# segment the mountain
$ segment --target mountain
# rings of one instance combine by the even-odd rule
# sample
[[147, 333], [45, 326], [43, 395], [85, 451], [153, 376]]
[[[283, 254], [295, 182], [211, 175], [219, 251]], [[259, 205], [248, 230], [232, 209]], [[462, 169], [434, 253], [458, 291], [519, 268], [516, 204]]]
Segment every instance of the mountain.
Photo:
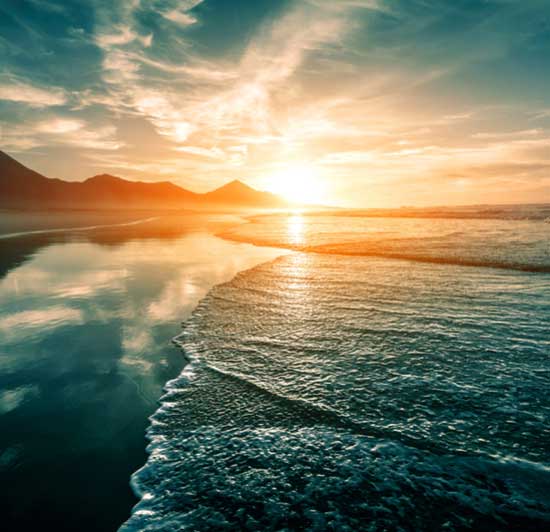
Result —
[[288, 203], [280, 197], [274, 194], [257, 190], [237, 180], [235, 180], [214, 190], [202, 195], [203, 201], [209, 204], [217, 204], [241, 206], [242, 205], [254, 205], [258, 207], [281, 207], [288, 206]]
[[134, 207], [143, 207], [158, 206], [176, 208], [185, 204], [197, 202], [197, 194], [169, 182], [150, 183], [129, 181], [107, 174], [102, 174], [89, 178], [78, 185], [79, 191], [86, 196], [87, 201], [106, 207], [124, 205], [130, 205]]
[[39, 202], [41, 198], [48, 197], [54, 197], [58, 194], [58, 190], [63, 186], [63, 182], [59, 180], [47, 178], [40, 174], [26, 167], [0, 150], [0, 205], [17, 205], [28, 202], [30, 203]]
[[234, 181], [208, 193], [199, 194], [178, 186], [168, 181], [153, 183], [130, 181], [107, 174], [96, 175], [82, 182], [70, 182], [46, 177], [26, 167], [0, 150], [0, 207], [9, 208], [43, 209], [51, 208], [92, 209], [171, 209], [238, 208], [242, 207], [255, 208], [282, 208], [289, 205], [283, 199], [273, 194], [256, 190], [239, 181]]

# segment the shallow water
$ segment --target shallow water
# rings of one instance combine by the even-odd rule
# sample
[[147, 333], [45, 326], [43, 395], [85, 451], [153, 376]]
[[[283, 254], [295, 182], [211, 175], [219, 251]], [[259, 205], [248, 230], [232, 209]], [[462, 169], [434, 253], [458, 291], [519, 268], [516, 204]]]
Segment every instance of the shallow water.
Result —
[[145, 462], [147, 417], [155, 410], [165, 382], [178, 375], [185, 363], [180, 351], [169, 342], [179, 332], [181, 323], [213, 285], [231, 279], [237, 272], [274, 257], [280, 252], [220, 240], [210, 233], [236, 222], [234, 218], [183, 217], [167, 221], [78, 232], [30, 235], [0, 240], [0, 516], [1, 530], [47, 530], [113, 531], [127, 518], [136, 500], [129, 486], [130, 475]]
[[[178, 340], [190, 361], [180, 376], [172, 381], [149, 429], [151, 458], [132, 480], [142, 499], [123, 530], [414, 530], [541, 530], [550, 526], [550, 399], [545, 392], [550, 386], [550, 278], [547, 273], [518, 271], [517, 264], [548, 267], [548, 227], [498, 221], [438, 223], [413, 220], [406, 238], [411, 249], [420, 224], [425, 232], [417, 241], [421, 260], [430, 249], [424, 239], [440, 239], [450, 251], [444, 264], [364, 256], [298, 252], [257, 267], [212, 290], [188, 320]], [[230, 237], [293, 247], [292, 239], [301, 238], [300, 247], [353, 240], [365, 241], [365, 225], [373, 223], [377, 237], [411, 221], [358, 220], [359, 227], [342, 237], [342, 225], [282, 217], [232, 229]], [[498, 260], [497, 269], [459, 265], [454, 258], [473, 253], [474, 248]], [[490, 235], [484, 250], [474, 242]]]
[[259, 245], [273, 246], [322, 253], [399, 258], [436, 263], [509, 268], [527, 271], [550, 273], [550, 224], [540, 219], [513, 220], [505, 219], [450, 219], [390, 218], [293, 214], [257, 217], [251, 223], [234, 226], [222, 233], [223, 237], [238, 241], [253, 242]]

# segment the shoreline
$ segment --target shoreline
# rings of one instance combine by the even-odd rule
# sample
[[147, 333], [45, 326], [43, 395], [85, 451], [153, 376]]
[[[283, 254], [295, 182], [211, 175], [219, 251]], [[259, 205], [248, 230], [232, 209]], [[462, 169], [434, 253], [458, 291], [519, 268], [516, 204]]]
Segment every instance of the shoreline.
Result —
[[[15, 426], [29, 426], [29, 415], [40, 409], [43, 421], [24, 434], [5, 432], [5, 449], [30, 449], [22, 455], [14, 454], [15, 462], [2, 472], [6, 482], [17, 482], [10, 496], [3, 501], [8, 529], [18, 521], [23, 529], [32, 522], [32, 515], [23, 508], [33, 508], [63, 494], [72, 509], [52, 507], [44, 513], [58, 531], [70, 530], [80, 514], [87, 519], [82, 531], [115, 530], [127, 520], [140, 499], [132, 490], [131, 477], [147, 460], [145, 433], [167, 383], [181, 374], [187, 364], [181, 350], [170, 341], [182, 332], [179, 326], [213, 287], [231, 279], [239, 272], [278, 256], [273, 250], [242, 246], [214, 236], [220, 228], [242, 224], [242, 218], [205, 215], [198, 217], [188, 215], [141, 226], [142, 220], [113, 224], [89, 231], [84, 239], [56, 238], [53, 247], [47, 234], [66, 235], [83, 229], [43, 229], [40, 233], [2, 239], [5, 261], [2, 279], [14, 272], [18, 283], [4, 282], [5, 303], [1, 317], [37, 315], [39, 309], [53, 309], [52, 320], [37, 328], [29, 320], [15, 321], [10, 330], [0, 328], [0, 342], [4, 333], [8, 367], [1, 383], [9, 393], [11, 373], [17, 374], [37, 339], [45, 343], [40, 361], [21, 374], [19, 390], [37, 390], [36, 395], [28, 395], [24, 408], [17, 405], [8, 414]], [[91, 393], [67, 403], [62, 397], [84, 385], [92, 387]], [[37, 471], [55, 468], [58, 474], [48, 484], [36, 483]], [[74, 472], [89, 478], [85, 493], [73, 484]], [[95, 436], [117, 440], [112, 448], [92, 443]], [[39, 454], [26, 442], [31, 435], [33, 440], [43, 439], [43, 449]], [[46, 350], [46, 345], [54, 345], [56, 338], [63, 341], [63, 350]], [[100, 487], [106, 483], [115, 491], [112, 497], [105, 497]], [[95, 271], [101, 274], [89, 291], [72, 290], [95, 281]], [[103, 471], [94, 469], [93, 463], [114, 463]], [[25, 249], [28, 239], [47, 242]], [[51, 388], [55, 379], [63, 378], [64, 386]], [[71, 256], [70, 275], [62, 269]], [[38, 469], [25, 466], [31, 460], [37, 463]], [[33, 485], [24, 498], [21, 490]], [[67, 443], [54, 446], [52, 438]], [[50, 485], [47, 493], [42, 491], [41, 485]], [[33, 284], [38, 271], [41, 283]], [[151, 340], [142, 345], [142, 334]], [[48, 389], [47, 401], [41, 393]], [[130, 223], [135, 229], [124, 229]]]
[[69, 232], [84, 231], [89, 231], [97, 229], [132, 226], [153, 221], [158, 219], [161, 217], [148, 217], [150, 218], [140, 219], [132, 221], [109, 224], [101, 224], [89, 226], [81, 226], [57, 228], [40, 229], [10, 233], [0, 233], [0, 239], [8, 239], [34, 235]]

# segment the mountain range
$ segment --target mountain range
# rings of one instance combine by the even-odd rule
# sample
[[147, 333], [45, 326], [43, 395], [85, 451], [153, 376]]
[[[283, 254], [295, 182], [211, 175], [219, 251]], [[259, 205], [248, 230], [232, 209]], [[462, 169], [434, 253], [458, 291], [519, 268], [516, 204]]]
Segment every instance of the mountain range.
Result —
[[273, 209], [289, 207], [290, 203], [275, 194], [257, 190], [237, 180], [233, 181], [207, 193], [195, 193], [168, 181], [154, 183], [131, 181], [107, 174], [96, 175], [81, 182], [70, 182], [44, 176], [28, 168], [4, 152], [0, 151], [0, 208], [46, 209], [50, 208], [91, 209], [198, 209], [222, 209], [253, 208]]

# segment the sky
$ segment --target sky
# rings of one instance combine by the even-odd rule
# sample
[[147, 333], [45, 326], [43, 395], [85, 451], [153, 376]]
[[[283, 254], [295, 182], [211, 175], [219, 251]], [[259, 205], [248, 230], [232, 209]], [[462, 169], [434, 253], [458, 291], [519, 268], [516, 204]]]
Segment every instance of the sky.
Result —
[[50, 177], [79, 181], [101, 172], [141, 181], [171, 181], [195, 191], [204, 192], [237, 178], [259, 189], [285, 193], [296, 191], [306, 200], [344, 206], [385, 207], [550, 201], [550, 0], [58, 0], [0, 0], [0, 148], [30, 167]]

